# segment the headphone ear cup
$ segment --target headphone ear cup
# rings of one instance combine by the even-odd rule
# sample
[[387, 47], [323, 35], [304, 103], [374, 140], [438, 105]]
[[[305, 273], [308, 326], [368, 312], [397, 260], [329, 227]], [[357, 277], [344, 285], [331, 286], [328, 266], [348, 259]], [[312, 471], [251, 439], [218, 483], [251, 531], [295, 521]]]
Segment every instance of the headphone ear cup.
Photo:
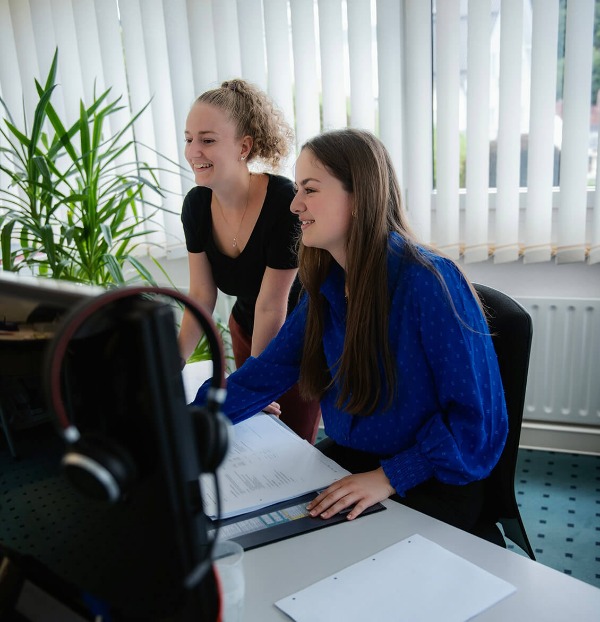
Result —
[[114, 442], [103, 438], [95, 437], [83, 437], [69, 446], [61, 461], [64, 474], [74, 487], [87, 496], [97, 500], [113, 503], [122, 499], [128, 494], [137, 478], [137, 469], [134, 461], [126, 450]]
[[214, 472], [221, 463], [226, 455], [229, 444], [231, 422], [222, 414], [218, 412], [211, 412], [205, 407], [200, 407], [194, 406], [189, 408], [191, 414], [193, 418], [199, 452], [199, 456], [201, 467], [203, 472]]

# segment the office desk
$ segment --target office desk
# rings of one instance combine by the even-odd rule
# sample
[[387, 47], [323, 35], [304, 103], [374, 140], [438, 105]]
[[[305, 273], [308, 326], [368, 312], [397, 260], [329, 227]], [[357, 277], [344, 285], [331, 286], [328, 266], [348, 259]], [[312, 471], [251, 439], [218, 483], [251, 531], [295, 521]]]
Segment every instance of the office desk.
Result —
[[246, 552], [244, 560], [246, 583], [245, 612], [244, 618], [246, 622], [290, 621], [288, 617], [275, 607], [274, 602], [407, 537], [417, 533], [512, 584], [517, 588], [516, 592], [477, 616], [478, 621], [502, 622], [511, 621], [546, 622], [572, 620], [579, 622], [600, 620], [600, 589], [549, 568], [391, 501], [386, 501], [387, 510], [346, 523], [336, 525]]

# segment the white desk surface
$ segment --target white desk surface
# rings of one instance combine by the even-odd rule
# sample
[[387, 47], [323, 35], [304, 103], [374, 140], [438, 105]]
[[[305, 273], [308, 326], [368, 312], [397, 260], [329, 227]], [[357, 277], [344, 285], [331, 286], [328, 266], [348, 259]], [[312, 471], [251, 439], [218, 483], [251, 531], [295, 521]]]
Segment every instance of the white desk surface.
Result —
[[600, 621], [600, 589], [568, 576], [518, 554], [502, 548], [391, 501], [386, 501], [387, 510], [348, 522], [325, 528], [246, 552], [244, 559], [246, 587], [244, 622], [290, 621], [288, 617], [275, 607], [274, 602], [297, 591], [413, 534], [419, 534], [514, 585], [517, 591], [475, 618], [479, 621], [508, 622], [529, 622]]

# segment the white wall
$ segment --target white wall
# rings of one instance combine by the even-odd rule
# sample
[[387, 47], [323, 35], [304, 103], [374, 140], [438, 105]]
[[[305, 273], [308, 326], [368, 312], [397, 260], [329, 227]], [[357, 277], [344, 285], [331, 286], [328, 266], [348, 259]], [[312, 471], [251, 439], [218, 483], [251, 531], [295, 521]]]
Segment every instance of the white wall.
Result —
[[462, 265], [470, 280], [494, 287], [514, 297], [531, 297], [600, 298], [600, 264], [589, 265], [580, 263], [557, 264], [551, 263], [536, 263], [524, 264], [522, 261], [495, 265], [491, 259], [485, 262]]
[[[580, 298], [600, 298], [600, 264], [589, 265], [580, 263], [559, 264], [549, 263], [541, 263], [525, 264], [521, 261], [501, 264], [495, 264], [490, 260], [485, 262], [467, 264], [462, 266], [471, 280], [499, 289], [514, 297], [525, 296]], [[175, 259], [161, 260], [162, 265], [178, 289], [186, 291], [188, 286], [188, 269], [187, 256]], [[147, 264], [160, 282], [166, 284], [163, 276], [157, 272], [151, 264]]]

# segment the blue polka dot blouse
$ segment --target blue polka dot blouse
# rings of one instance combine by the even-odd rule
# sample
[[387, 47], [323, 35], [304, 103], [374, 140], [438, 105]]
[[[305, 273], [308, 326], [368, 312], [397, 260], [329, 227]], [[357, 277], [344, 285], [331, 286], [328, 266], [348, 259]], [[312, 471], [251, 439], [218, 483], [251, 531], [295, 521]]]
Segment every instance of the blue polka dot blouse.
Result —
[[[326, 434], [340, 445], [377, 454], [386, 475], [399, 495], [432, 477], [449, 484], [463, 484], [486, 477], [497, 462], [507, 436], [507, 414], [496, 356], [483, 314], [462, 274], [452, 261], [423, 251], [440, 272], [452, 299], [429, 269], [403, 257], [401, 238], [392, 233], [388, 258], [388, 281], [391, 298], [389, 333], [392, 354], [397, 362], [396, 376], [398, 385], [391, 409], [380, 408], [370, 417], [350, 415], [336, 407], [337, 387], [333, 386], [322, 396], [321, 405]], [[235, 424], [260, 411], [297, 382], [306, 313], [305, 299], [296, 307], [278, 334], [258, 357], [252, 357], [227, 379], [228, 391], [224, 412]], [[344, 271], [335, 263], [321, 290], [326, 302], [323, 344], [327, 363], [333, 371], [342, 352], [345, 329], [346, 307], [344, 295]], [[207, 382], [199, 390], [194, 402], [204, 405], [208, 386]]]

